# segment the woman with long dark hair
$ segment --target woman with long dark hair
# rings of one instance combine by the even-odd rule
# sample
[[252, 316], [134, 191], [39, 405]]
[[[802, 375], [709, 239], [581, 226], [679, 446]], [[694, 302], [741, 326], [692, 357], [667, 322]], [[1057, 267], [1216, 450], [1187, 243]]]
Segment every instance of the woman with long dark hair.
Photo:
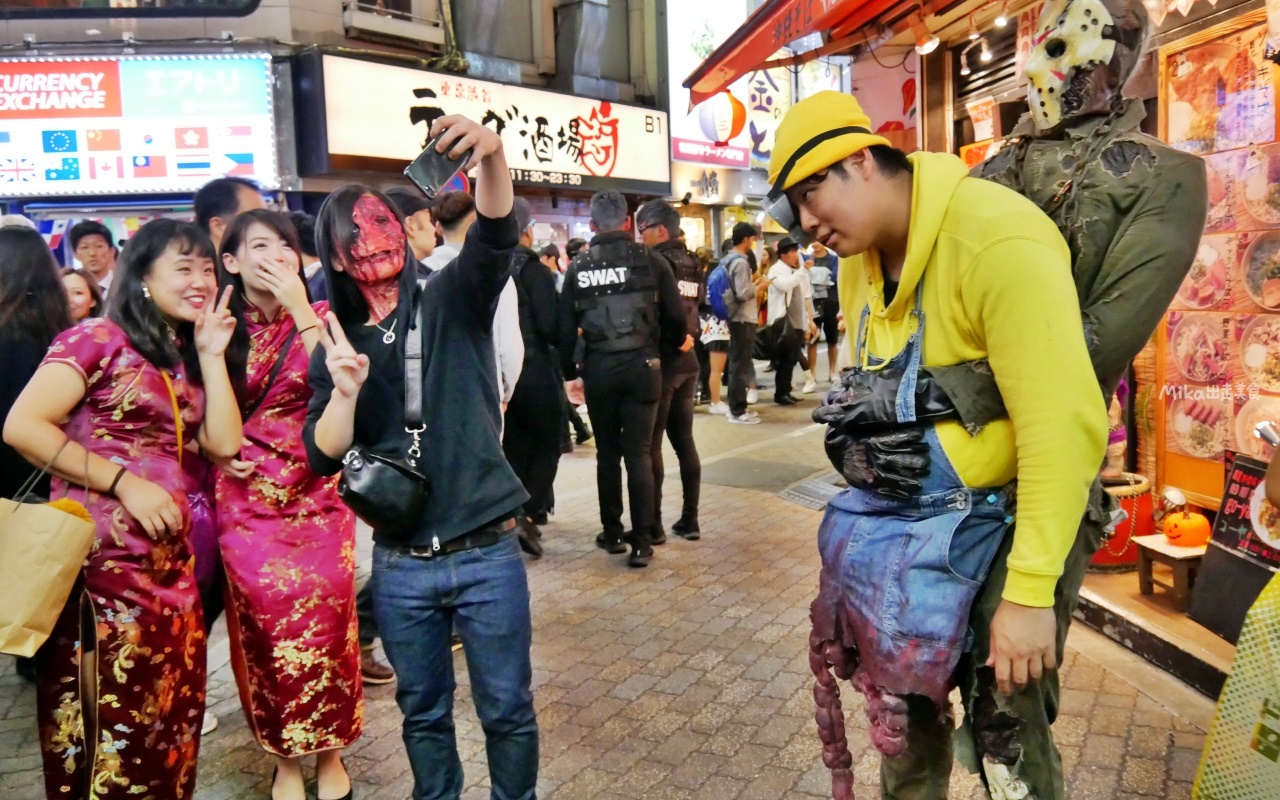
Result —
[[[513, 189], [500, 138], [491, 129], [458, 116], [444, 116], [431, 124], [438, 151], [476, 168], [476, 219], [455, 262], [418, 285], [401, 219], [384, 196], [360, 184], [342, 187], [327, 198], [317, 218], [317, 244], [331, 292], [332, 312], [308, 373], [313, 392], [303, 439], [312, 468], [327, 475], [339, 472], [353, 447], [370, 456], [410, 461], [424, 479], [402, 485], [383, 503], [405, 516], [392, 520], [364, 506], [374, 525], [372, 593], [378, 628], [399, 684], [396, 697], [405, 717], [403, 735], [415, 781], [414, 797], [459, 798], [464, 782], [452, 715], [454, 683], [450, 633], [455, 627], [465, 647], [474, 701], [484, 731], [494, 797], [530, 800], [536, 791], [538, 736], [531, 686], [529, 591], [514, 521], [528, 497], [504, 456], [492, 338], [493, 318], [520, 235], [512, 212]], [[421, 416], [404, 411], [410, 398], [420, 400]], [[421, 360], [406, 369], [411, 341]], [[365, 467], [352, 456], [352, 472]]]
[[55, 494], [66, 493], [93, 513], [98, 533], [77, 587], [38, 657], [37, 708], [48, 798], [120, 800], [142, 796], [188, 798], [193, 795], [205, 691], [205, 640], [188, 536], [190, 517], [183, 452], [192, 440], [213, 456], [233, 456], [240, 447], [241, 419], [224, 359], [236, 323], [227, 308], [229, 290], [218, 302], [212, 243], [194, 224], [160, 218], [143, 225], [125, 248], [115, 275], [106, 318], [90, 318], [58, 336], [5, 422], [4, 439], [34, 464], [51, 464]]
[[312, 472], [301, 439], [311, 392], [307, 379], [309, 358], [319, 341], [320, 320], [328, 304], [309, 302], [297, 232], [285, 215], [260, 208], [235, 217], [221, 241], [222, 283], [233, 288], [230, 307], [237, 320], [236, 339], [246, 344], [247, 359], [229, 359], [244, 416], [243, 443], [238, 457], [218, 460], [217, 511], [220, 550], [227, 573], [232, 660], [242, 704], [256, 740], [278, 760], [271, 790], [275, 800], [302, 800], [306, 797], [301, 758], [317, 754], [318, 800], [350, 797], [351, 784], [339, 755], [361, 735], [363, 724], [360, 654], [355, 615], [355, 518], [337, 496], [335, 479]]
[[[15, 226], [0, 228], [0, 377], [0, 420], [4, 419], [40, 363], [53, 339], [72, 324], [67, 296], [59, 278], [57, 262], [42, 236], [33, 229]], [[5, 443], [0, 442], [0, 497], [11, 499], [33, 471], [26, 459]], [[35, 489], [36, 494], [48, 496], [50, 482], [46, 477]]]

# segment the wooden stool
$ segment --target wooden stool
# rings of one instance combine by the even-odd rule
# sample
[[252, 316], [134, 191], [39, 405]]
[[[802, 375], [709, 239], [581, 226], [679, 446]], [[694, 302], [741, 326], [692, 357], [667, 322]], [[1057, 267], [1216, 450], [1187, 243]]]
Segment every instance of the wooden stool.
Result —
[[[1138, 545], [1138, 573], [1141, 595], [1152, 595], [1154, 585], [1168, 590], [1173, 598], [1175, 610], [1185, 612], [1188, 606], [1196, 575], [1207, 546], [1183, 547], [1172, 545], [1163, 533], [1134, 537], [1133, 541]], [[1154, 579], [1152, 573], [1153, 561], [1171, 567], [1173, 579], [1172, 585]]]

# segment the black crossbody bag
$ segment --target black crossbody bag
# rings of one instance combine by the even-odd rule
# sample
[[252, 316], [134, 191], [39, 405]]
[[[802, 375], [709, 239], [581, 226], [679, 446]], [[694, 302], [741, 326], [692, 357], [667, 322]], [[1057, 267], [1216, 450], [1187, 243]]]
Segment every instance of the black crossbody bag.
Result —
[[412, 441], [404, 456], [397, 457], [374, 454], [361, 445], [354, 445], [345, 455], [338, 490], [339, 497], [359, 518], [381, 534], [393, 537], [403, 537], [412, 531], [420, 522], [430, 491], [430, 481], [417, 467], [421, 454], [421, 435], [424, 431], [422, 388], [423, 363], [422, 341], [424, 329], [420, 289], [414, 299], [414, 326], [407, 337], [405, 355], [405, 431], [412, 436]]

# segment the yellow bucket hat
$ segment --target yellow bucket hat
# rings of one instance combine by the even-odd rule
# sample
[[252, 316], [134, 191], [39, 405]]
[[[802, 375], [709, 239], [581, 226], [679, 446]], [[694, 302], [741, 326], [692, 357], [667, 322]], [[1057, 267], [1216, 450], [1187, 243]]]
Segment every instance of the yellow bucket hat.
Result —
[[770, 162], [768, 180], [776, 194], [784, 191], [800, 181], [854, 153], [873, 145], [891, 145], [887, 139], [872, 132], [872, 123], [854, 96], [831, 90], [820, 92], [792, 106], [776, 130]]

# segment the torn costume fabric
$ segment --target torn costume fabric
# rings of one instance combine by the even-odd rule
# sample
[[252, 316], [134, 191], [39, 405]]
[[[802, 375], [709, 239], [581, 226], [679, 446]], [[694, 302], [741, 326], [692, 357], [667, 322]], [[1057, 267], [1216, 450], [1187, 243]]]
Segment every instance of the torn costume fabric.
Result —
[[[1017, 193], [967, 176], [963, 163], [949, 154], [912, 154], [913, 208], [906, 258], [899, 285], [889, 301], [877, 251], [843, 260], [840, 272], [841, 303], [849, 320], [858, 315], [855, 364], [814, 417], [829, 424], [828, 454], [841, 453], [851, 461], [840, 466], [852, 485], [830, 502], [818, 537], [823, 565], [818, 596], [812, 607], [811, 664], [818, 679], [819, 731], [836, 798], [850, 798], [852, 778], [835, 678], [849, 678], [868, 695], [873, 741], [882, 750], [885, 797], [945, 797], [931, 777], [951, 770], [950, 745], [939, 747], [929, 733], [951, 727], [945, 700], [953, 687], [970, 688], [977, 682], [965, 653], [988, 637], [990, 618], [975, 615], [985, 593], [1027, 606], [1049, 607], [1105, 446], [1106, 414], [1079, 330], [1079, 310], [1072, 301], [1044, 305], [1043, 297], [1072, 297], [1067, 248], [1051, 222]], [[1010, 413], [973, 436], [955, 419], [933, 413], [933, 388], [918, 379], [922, 367], [954, 365], [987, 359]], [[865, 396], [877, 396], [878, 426], [899, 429], [869, 452], [865, 435], [842, 426], [845, 408]], [[1011, 481], [1018, 479], [1017, 532], [1010, 535]], [[918, 794], [907, 786], [918, 775], [928, 775]], [[877, 482], [892, 472], [890, 487]]]
[[[1207, 206], [1205, 172], [1201, 160], [1170, 148], [1138, 131], [1144, 113], [1140, 101], [1122, 101], [1119, 92], [1145, 48], [1147, 16], [1138, 0], [1054, 0], [1043, 12], [1027, 72], [1032, 110], [998, 153], [972, 173], [1014, 190], [1034, 202], [1058, 227], [1070, 247], [1072, 272], [1092, 369], [1105, 397], [1111, 397], [1130, 362], [1147, 342], [1193, 261]], [[986, 635], [1007, 578], [1016, 581], [1015, 563], [1005, 558], [1019, 539], [1007, 539], [972, 610], [973, 649], [963, 657], [956, 675], [965, 698], [966, 725], [953, 736], [957, 757], [979, 773], [993, 798], [1063, 798], [1062, 762], [1049, 730], [1060, 706], [1056, 671], [1007, 698], [996, 691], [991, 670], [982, 667], [990, 649]], [[953, 415], [974, 433], [1005, 417], [1007, 396], [990, 361], [979, 359], [949, 366], [927, 364], [922, 379], [932, 409], [945, 418]], [[887, 797], [945, 797], [954, 726], [942, 723], [926, 709], [914, 704], [907, 716], [921, 746], [917, 757], [886, 761], [882, 774]], [[1112, 502], [1096, 481], [1052, 594], [1059, 661], [1088, 562], [1103, 540]], [[896, 431], [875, 430], [857, 421], [869, 412], [846, 402], [843, 418], [847, 442], [870, 436], [858, 451], [880, 453], [895, 448]], [[1079, 440], [1062, 443], [1069, 450], [1079, 450]], [[850, 460], [848, 453], [838, 452], [833, 460]], [[1105, 47], [1086, 60], [1079, 55]]]

